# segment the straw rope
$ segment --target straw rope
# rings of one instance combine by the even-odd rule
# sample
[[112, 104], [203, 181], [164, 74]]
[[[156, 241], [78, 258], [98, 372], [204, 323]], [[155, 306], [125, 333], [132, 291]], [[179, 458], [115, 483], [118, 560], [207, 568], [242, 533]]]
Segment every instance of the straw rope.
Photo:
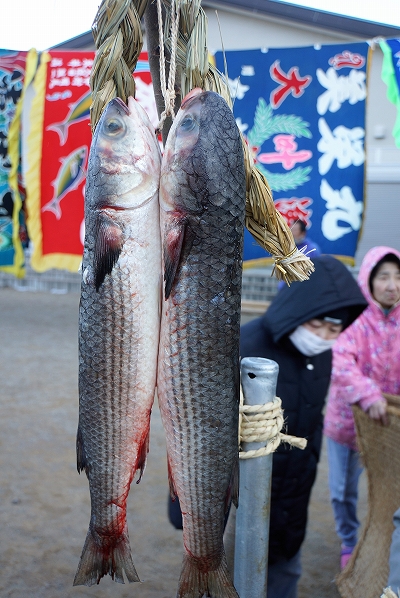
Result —
[[179, 2], [175, 3], [175, 0], [172, 0], [171, 11], [173, 16], [171, 26], [171, 33], [170, 31], [172, 45], [170, 66], [168, 80], [168, 86], [166, 85], [165, 68], [164, 39], [163, 30], [162, 15], [161, 0], [157, 0], [157, 9], [159, 36], [160, 58], [160, 80], [161, 90], [164, 100], [165, 108], [160, 117], [157, 130], [162, 130], [166, 118], [170, 115], [173, 119], [175, 118], [174, 105], [176, 96], [175, 89], [176, 61], [177, 39], [179, 28]]
[[[291, 231], [282, 216], [275, 208], [271, 190], [265, 177], [256, 167], [248, 145], [242, 137], [246, 174], [246, 202], [245, 225], [256, 241], [274, 257], [275, 263], [274, 272], [278, 280], [283, 280], [288, 284], [295, 280], [305, 281], [314, 269], [312, 262], [305, 253], [297, 249]], [[165, 41], [171, 52], [174, 42], [168, 34], [173, 2], [180, 3], [180, 22], [176, 53], [177, 64], [181, 67], [181, 93], [183, 97], [195, 87], [215, 91], [223, 97], [232, 109], [232, 104], [229, 89], [221, 74], [208, 62], [207, 35], [207, 18], [199, 0], [162, 0], [167, 9], [165, 33]]]
[[140, 21], [146, 8], [148, 0], [102, 0], [92, 26], [92, 31], [95, 43], [97, 49], [90, 78], [93, 102], [90, 110], [91, 126], [93, 133], [105, 107], [111, 99], [119, 96], [126, 104], [129, 96], [135, 96], [135, 83], [132, 74], [136, 66], [143, 44], [143, 38]]
[[381, 598], [399, 598], [400, 594], [396, 594], [390, 587], [386, 587], [388, 588], [385, 588], [382, 595], [381, 594]]
[[[145, 12], [148, 0], [102, 0], [93, 24], [92, 30], [97, 50], [90, 79], [93, 98], [91, 110], [91, 126], [94, 131], [104, 108], [113, 97], [120, 97], [125, 103], [130, 95], [135, 96], [135, 84], [132, 76], [143, 44], [140, 20]], [[168, 86], [164, 83], [165, 114], [173, 114], [175, 95], [173, 78], [179, 66], [181, 72], [181, 91], [182, 97], [195, 87], [216, 91], [232, 106], [229, 90], [221, 75], [208, 61], [207, 36], [207, 18], [201, 6], [201, 0], [163, 0], [166, 11], [164, 34], [165, 43], [171, 50], [171, 65]], [[292, 234], [284, 219], [275, 208], [271, 190], [266, 179], [256, 168], [248, 146], [242, 136], [246, 175], [246, 202], [245, 225], [258, 243], [272, 255], [275, 261], [274, 271], [277, 278], [288, 283], [307, 279], [314, 268], [310, 259], [296, 247]], [[165, 60], [160, 60], [163, 69], [165, 69]], [[164, 48], [164, 44], [160, 44], [160, 55]], [[179, 20], [179, 31], [176, 26]]]
[[241, 389], [239, 413], [239, 446], [243, 443], [258, 442], [266, 442], [265, 446], [258, 449], [239, 452], [239, 458], [244, 459], [253, 458], [267, 455], [273, 453], [281, 443], [286, 442], [293, 446], [303, 450], [307, 444], [308, 440], [285, 434], [281, 432], [284, 422], [281, 399], [276, 397], [270, 402], [260, 405], [244, 405], [244, 397]]

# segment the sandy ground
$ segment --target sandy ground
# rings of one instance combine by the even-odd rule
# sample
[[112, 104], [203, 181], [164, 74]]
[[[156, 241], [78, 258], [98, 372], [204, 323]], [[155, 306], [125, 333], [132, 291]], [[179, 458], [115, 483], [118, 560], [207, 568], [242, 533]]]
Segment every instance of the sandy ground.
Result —
[[[116, 584], [108, 577], [92, 588], [72, 587], [73, 580], [89, 522], [90, 504], [86, 476], [77, 474], [75, 456], [75, 436], [78, 416], [77, 363], [78, 294], [56, 295], [49, 293], [20, 292], [3, 287], [0, 291], [0, 356], [1, 372], [0, 401], [1, 410], [0, 427], [0, 596], [14, 598], [67, 598], [88, 596], [105, 597], [171, 598], [175, 596], [182, 555], [181, 532], [174, 529], [167, 520], [167, 483], [164, 435], [157, 407], [153, 412], [150, 453], [147, 467], [142, 483], [132, 486], [128, 506], [128, 520], [133, 558], [142, 583], [127, 585]], [[339, 596], [333, 581], [338, 572], [339, 556], [339, 542], [335, 534], [328, 495], [326, 457], [324, 452], [312, 498], [307, 538], [303, 546], [303, 574], [298, 598], [335, 598]], [[361, 486], [360, 514], [364, 516], [366, 508], [365, 479]]]

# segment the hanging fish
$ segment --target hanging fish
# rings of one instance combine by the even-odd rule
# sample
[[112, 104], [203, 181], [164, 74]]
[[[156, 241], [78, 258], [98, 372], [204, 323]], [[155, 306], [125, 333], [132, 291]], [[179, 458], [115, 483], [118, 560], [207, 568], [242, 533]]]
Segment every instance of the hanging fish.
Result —
[[238, 488], [239, 345], [243, 239], [246, 189], [242, 142], [233, 114], [224, 100], [217, 93], [194, 90], [185, 98], [169, 133], [162, 162], [160, 185], [161, 230], [163, 243], [165, 284], [158, 366], [158, 395], [163, 424], [166, 430], [169, 478], [172, 497], [179, 497], [183, 520], [183, 539], [185, 551], [177, 598], [199, 598], [204, 595], [216, 598], [238, 598], [228, 571], [223, 545], [224, 518], [231, 501], [237, 504]]
[[61, 200], [70, 192], [74, 190], [78, 187], [85, 176], [85, 172], [83, 169], [86, 159], [88, 150], [86, 146], [83, 146], [78, 149], [73, 151], [69, 156], [61, 159], [61, 166], [56, 178], [52, 183], [55, 191], [53, 199], [42, 207], [42, 211], [49, 211], [53, 212], [58, 220], [62, 217], [62, 211], [60, 205]]
[[100, 119], [91, 146], [85, 195], [85, 234], [79, 319], [79, 421], [77, 437], [77, 471], [85, 470], [89, 481], [91, 500], [91, 518], [74, 585], [93, 585], [108, 573], [116, 581], [124, 583], [123, 571], [130, 582], [139, 581], [131, 556], [126, 517], [126, 502], [135, 471], [143, 473], [148, 452], [150, 417], [154, 398], [159, 334], [161, 279], [161, 250], [158, 193], [161, 158], [159, 146], [147, 115], [135, 99], [129, 98], [127, 107], [119, 98], [109, 102]]
[[64, 145], [68, 136], [69, 126], [84, 120], [89, 119], [90, 115], [90, 109], [92, 102], [92, 97], [91, 92], [89, 92], [82, 96], [74, 103], [69, 105], [69, 111], [66, 117], [63, 121], [49, 125], [45, 130], [52, 130], [58, 133], [61, 145]]

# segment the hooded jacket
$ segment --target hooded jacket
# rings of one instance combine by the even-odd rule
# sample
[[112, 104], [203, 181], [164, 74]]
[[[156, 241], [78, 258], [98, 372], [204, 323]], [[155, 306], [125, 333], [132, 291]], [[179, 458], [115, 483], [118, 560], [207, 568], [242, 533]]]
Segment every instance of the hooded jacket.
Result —
[[298, 552], [305, 536], [309, 498], [315, 478], [321, 447], [323, 419], [322, 413], [330, 379], [332, 355], [331, 349], [313, 357], [307, 357], [298, 351], [289, 339], [289, 334], [298, 326], [310, 320], [341, 308], [348, 308], [347, 326], [360, 314], [367, 304], [356, 282], [345, 266], [331, 256], [321, 256], [314, 259], [315, 271], [307, 281], [294, 283], [280, 291], [262, 317], [253, 320], [241, 328], [241, 357], [263, 357], [276, 361], [279, 366], [277, 394], [282, 400], [286, 429], [288, 434], [306, 438], [308, 442], [305, 451], [281, 445], [273, 455], [269, 552], [269, 560], [271, 564], [283, 558], [290, 559]]
[[398, 303], [386, 314], [380, 305], [372, 296], [369, 285], [369, 281], [372, 269], [387, 254], [395, 254], [400, 260], [400, 252], [384, 245], [372, 249], [366, 254], [360, 268], [358, 279], [359, 286], [368, 302], [368, 307], [356, 321], [340, 335], [334, 346], [332, 378], [324, 426], [324, 433], [337, 442], [357, 451], [355, 427], [351, 406], [357, 402], [365, 412], [375, 402], [382, 399], [382, 392], [393, 394], [400, 394], [400, 303]]

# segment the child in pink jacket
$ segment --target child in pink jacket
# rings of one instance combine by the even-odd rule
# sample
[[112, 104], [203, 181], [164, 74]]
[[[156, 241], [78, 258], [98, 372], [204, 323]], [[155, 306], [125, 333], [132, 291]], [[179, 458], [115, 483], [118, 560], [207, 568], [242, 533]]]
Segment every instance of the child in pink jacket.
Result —
[[359, 461], [354, 422], [351, 406], [356, 403], [372, 418], [386, 424], [386, 402], [381, 393], [400, 394], [400, 252], [389, 247], [381, 246], [372, 248], [365, 256], [359, 272], [358, 283], [369, 304], [363, 313], [340, 335], [333, 348], [333, 367], [323, 433], [327, 436], [327, 446], [329, 469], [329, 486], [337, 533], [341, 540], [341, 568], [345, 567], [357, 542], [358, 521], [356, 513], [358, 490], [358, 479], [362, 469]]

